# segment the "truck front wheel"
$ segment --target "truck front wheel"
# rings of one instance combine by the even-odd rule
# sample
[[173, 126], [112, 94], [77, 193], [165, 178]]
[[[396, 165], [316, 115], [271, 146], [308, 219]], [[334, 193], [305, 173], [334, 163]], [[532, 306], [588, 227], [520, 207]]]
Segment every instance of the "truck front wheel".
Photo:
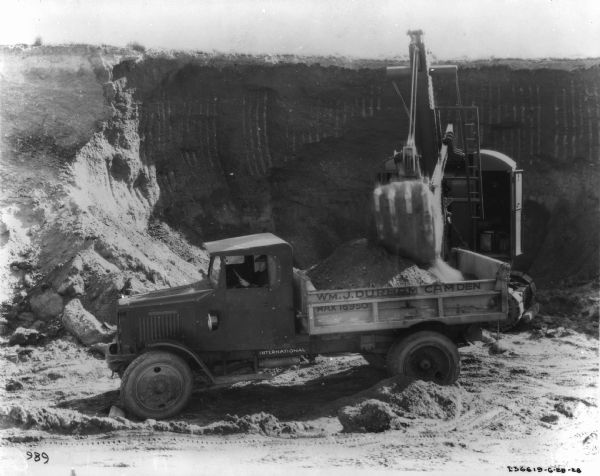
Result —
[[387, 368], [391, 375], [401, 375], [427, 381], [432, 381], [441, 385], [448, 385], [457, 381], [460, 371], [460, 358], [456, 344], [446, 336], [438, 332], [428, 331], [419, 331], [402, 338], [389, 349], [387, 357]]
[[121, 402], [127, 411], [142, 419], [161, 419], [168, 418], [177, 414], [186, 406], [191, 396], [193, 381], [193, 375], [187, 363], [177, 355], [163, 351], [150, 351], [140, 355], [128, 366], [123, 375], [121, 386]]

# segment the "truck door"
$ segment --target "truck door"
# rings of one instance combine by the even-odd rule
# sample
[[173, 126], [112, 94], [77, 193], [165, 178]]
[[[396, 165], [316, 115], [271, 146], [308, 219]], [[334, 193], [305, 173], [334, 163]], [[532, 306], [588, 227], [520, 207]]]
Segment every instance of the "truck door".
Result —
[[226, 256], [224, 260], [225, 271], [224, 294], [224, 314], [222, 320], [222, 336], [226, 336], [229, 350], [243, 350], [271, 348], [277, 340], [278, 323], [281, 319], [281, 308], [278, 304], [280, 300], [280, 273], [277, 256], [265, 254], [256, 255], [252, 254], [241, 256]]
[[522, 229], [521, 225], [522, 213], [522, 170], [515, 170], [512, 172], [511, 183], [511, 254], [513, 258], [522, 254], [522, 246], [521, 239]]

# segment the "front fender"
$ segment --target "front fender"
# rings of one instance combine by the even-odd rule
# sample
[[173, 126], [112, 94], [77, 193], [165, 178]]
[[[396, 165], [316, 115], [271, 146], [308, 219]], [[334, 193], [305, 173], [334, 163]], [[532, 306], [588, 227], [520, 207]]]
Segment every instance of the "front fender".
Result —
[[166, 340], [154, 342], [145, 346], [144, 351], [160, 349], [174, 353], [182, 357], [191, 359], [205, 375], [209, 380], [211, 384], [215, 384], [215, 378], [200, 357], [192, 350], [179, 342], [173, 341]]

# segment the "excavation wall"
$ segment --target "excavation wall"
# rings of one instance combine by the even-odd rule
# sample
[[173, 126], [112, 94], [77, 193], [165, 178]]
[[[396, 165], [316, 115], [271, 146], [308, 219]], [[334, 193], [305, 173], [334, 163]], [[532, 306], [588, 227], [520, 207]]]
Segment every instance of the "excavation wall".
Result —
[[[140, 104], [143, 161], [155, 164], [161, 194], [155, 211], [172, 225], [187, 232], [193, 240], [211, 239], [232, 233], [272, 230], [294, 243], [299, 266], [307, 266], [330, 253], [339, 243], [364, 234], [370, 225], [370, 196], [374, 177], [382, 160], [401, 144], [406, 128], [402, 106], [380, 64], [327, 64], [288, 62], [269, 64], [259, 60], [223, 60], [215, 64], [205, 58], [150, 59], [122, 64], [114, 68], [114, 77], [125, 77]], [[600, 69], [594, 62], [501, 62], [461, 64], [459, 78], [463, 102], [480, 106], [483, 148], [495, 149], [513, 157], [524, 171], [524, 227], [525, 255], [518, 264], [544, 282], [567, 277], [588, 277], [598, 272], [598, 171], [600, 100]], [[446, 104], [452, 96], [448, 83], [439, 82], [438, 101]]]
[[[2, 209], [3, 285], [34, 292], [76, 254], [89, 249], [118, 269], [129, 271], [127, 278], [141, 289], [196, 280], [206, 258], [197, 259], [201, 242], [237, 233], [273, 231], [294, 244], [298, 267], [308, 267], [328, 255], [342, 242], [369, 235], [371, 231], [371, 191], [378, 168], [406, 136], [404, 108], [383, 72], [387, 62], [362, 62], [333, 59], [227, 57], [169, 53], [141, 54], [133, 51], [90, 47], [44, 47], [3, 49], [1, 59], [3, 196]], [[459, 77], [463, 102], [480, 106], [483, 146], [511, 155], [524, 170], [524, 255], [517, 263], [543, 285], [562, 280], [589, 280], [598, 274], [600, 76], [599, 61], [497, 61], [460, 64]], [[440, 82], [438, 91], [441, 104], [450, 101], [450, 85]], [[124, 286], [121, 278], [109, 286], [112, 298]], [[107, 297], [102, 303], [84, 302], [92, 310], [105, 310]], [[98, 279], [90, 277], [84, 284], [91, 290]]]

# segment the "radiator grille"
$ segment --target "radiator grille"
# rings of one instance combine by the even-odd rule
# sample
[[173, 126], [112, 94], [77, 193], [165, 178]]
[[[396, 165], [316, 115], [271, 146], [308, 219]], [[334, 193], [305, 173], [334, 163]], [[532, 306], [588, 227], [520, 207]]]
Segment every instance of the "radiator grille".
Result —
[[180, 338], [181, 324], [179, 313], [175, 311], [161, 311], [159, 312], [151, 312], [146, 316], [140, 318], [139, 329], [139, 335], [140, 341], [147, 342], [168, 338]]

